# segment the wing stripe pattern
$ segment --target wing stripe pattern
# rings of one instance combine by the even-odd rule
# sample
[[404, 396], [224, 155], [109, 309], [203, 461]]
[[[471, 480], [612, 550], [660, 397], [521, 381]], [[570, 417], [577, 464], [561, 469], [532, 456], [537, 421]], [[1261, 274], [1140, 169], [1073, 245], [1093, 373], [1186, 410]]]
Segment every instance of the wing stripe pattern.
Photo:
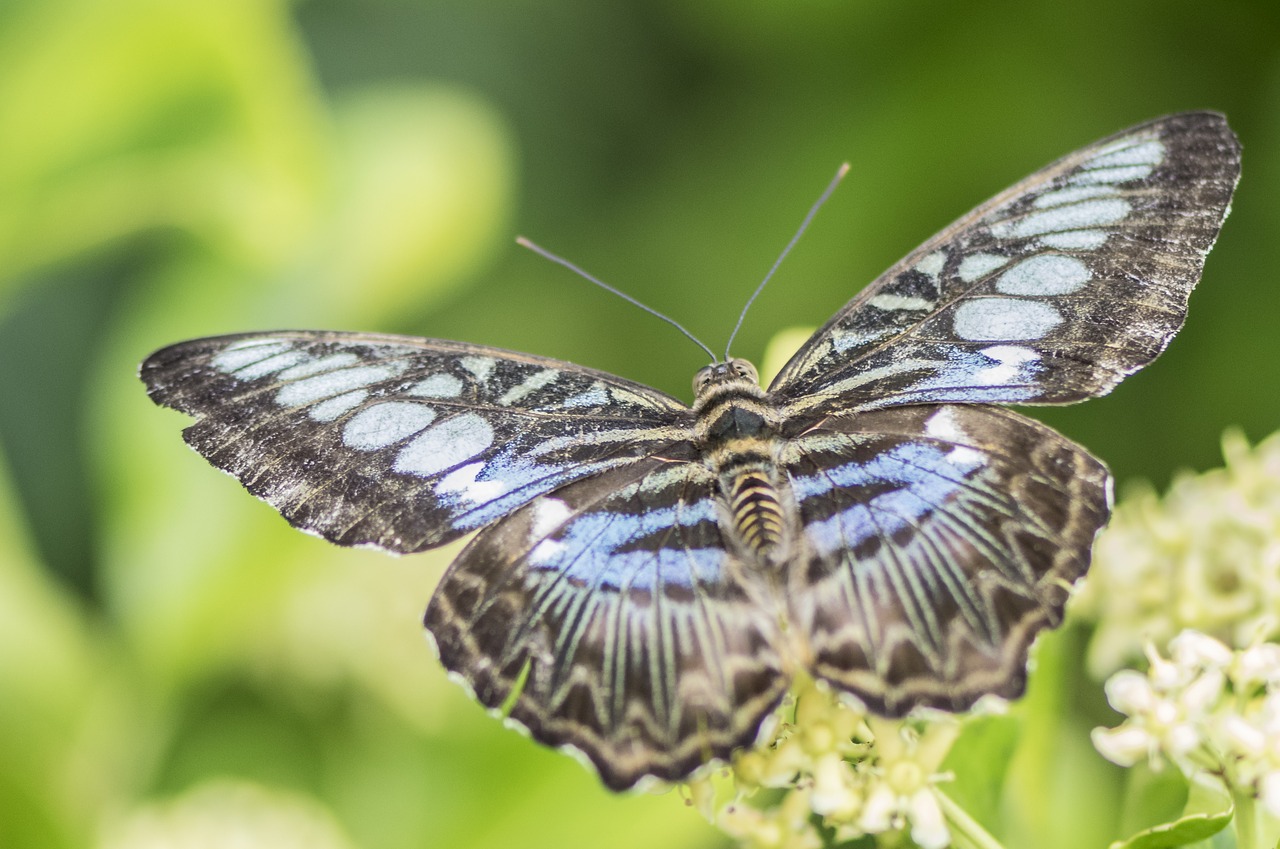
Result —
[[[143, 377], [154, 400], [199, 418], [183, 435], [191, 445], [280, 511], [291, 523], [344, 545], [371, 544], [391, 551], [410, 552], [438, 545], [491, 522], [565, 483], [617, 466], [688, 439], [692, 415], [682, 403], [643, 386], [565, 363], [477, 346], [402, 337], [301, 331], [219, 337], [184, 343], [157, 352], [143, 364]], [[581, 398], [607, 395], [605, 403], [592, 406]]]
[[710, 757], [751, 741], [764, 714], [775, 706], [787, 687], [771, 607], [743, 582], [741, 565], [730, 556], [719, 525], [706, 521], [715, 481], [701, 464], [645, 461], [567, 486], [552, 496], [542, 496], [475, 539], [450, 567], [425, 618], [446, 667], [465, 672], [482, 704], [496, 708], [505, 700], [519, 671], [529, 665], [528, 680], [512, 708], [511, 719], [539, 732], [541, 740], [582, 750], [598, 767], [607, 785], [618, 788], [633, 786], [644, 774], [679, 779]]
[[1182, 324], [1189, 295], [1227, 212], [1239, 171], [1239, 145], [1219, 114], [1189, 113], [1151, 122], [1063, 158], [956, 222], [867, 287], [808, 342], [776, 378], [770, 390], [787, 399], [792, 416], [915, 403], [1071, 403], [1107, 393], [1124, 377], [1156, 358]]
[[918, 704], [955, 710], [989, 691], [1009, 697], [1021, 691], [1026, 648], [1037, 630], [1060, 619], [1067, 587], [1086, 570], [1091, 543], [1109, 511], [1109, 478], [1104, 467], [1078, 447], [1028, 419], [1008, 411], [970, 406], [919, 405], [865, 413], [856, 418], [828, 418], [789, 443], [785, 459], [809, 551], [809, 561], [794, 571], [787, 584], [793, 622], [812, 639], [810, 672], [856, 694], [878, 711], [897, 715]]
[[1060, 621], [1070, 587], [1088, 568], [1092, 542], [1110, 512], [1110, 477], [1100, 461], [1046, 427], [992, 403], [1071, 403], [1100, 395], [1159, 355], [1182, 324], [1190, 295], [1227, 211], [1239, 169], [1239, 145], [1220, 114], [1188, 112], [1144, 124], [1054, 162], [949, 226], [858, 294], [806, 343], [765, 392], [748, 362], [733, 359], [698, 372], [693, 408], [640, 384], [564, 362], [475, 345], [370, 334], [285, 331], [193, 340], [158, 351], [144, 362], [141, 375], [153, 400], [196, 417], [183, 435], [194, 448], [300, 527], [337, 543], [413, 553], [479, 531], [448, 569], [424, 617], [445, 667], [491, 709], [510, 706], [510, 718], [544, 743], [582, 753], [614, 790], [652, 778], [677, 780], [751, 742], [798, 672], [816, 677], [889, 716], [921, 707], [964, 710], [985, 694], [1014, 698], [1024, 687], [1028, 647], [1039, 631]]

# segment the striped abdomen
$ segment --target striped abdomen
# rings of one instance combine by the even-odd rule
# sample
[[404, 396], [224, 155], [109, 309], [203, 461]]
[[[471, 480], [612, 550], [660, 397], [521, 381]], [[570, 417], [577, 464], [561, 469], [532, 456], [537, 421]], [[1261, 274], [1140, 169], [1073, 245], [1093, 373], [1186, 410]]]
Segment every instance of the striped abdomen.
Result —
[[736, 474], [729, 480], [726, 493], [734, 526], [743, 542], [753, 551], [761, 555], [767, 555], [781, 544], [784, 526], [784, 517], [777, 490], [764, 470], [745, 470]]
[[754, 367], [744, 360], [734, 359], [702, 369], [695, 380], [696, 397], [693, 410], [697, 417], [697, 431], [709, 466], [717, 472], [736, 536], [749, 551], [762, 558], [768, 559], [784, 542], [786, 524], [776, 479], [776, 444], [781, 415], [758, 382]]

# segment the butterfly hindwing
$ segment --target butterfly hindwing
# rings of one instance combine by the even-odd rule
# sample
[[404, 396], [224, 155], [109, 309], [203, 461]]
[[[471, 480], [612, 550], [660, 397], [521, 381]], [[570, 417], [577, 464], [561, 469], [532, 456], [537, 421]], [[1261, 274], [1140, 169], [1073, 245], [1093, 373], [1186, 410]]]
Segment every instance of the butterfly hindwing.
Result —
[[479, 531], [442, 578], [425, 617], [443, 663], [488, 708], [504, 711], [537, 740], [585, 754], [611, 789], [630, 788], [648, 776], [676, 781], [750, 743], [800, 670], [862, 699], [876, 712], [898, 716], [920, 706], [960, 710], [989, 693], [1013, 698], [1024, 689], [1028, 648], [1039, 630], [1059, 623], [1070, 587], [1088, 568], [1093, 539], [1108, 519], [1111, 481], [1103, 463], [1043, 425], [990, 403], [1069, 403], [1100, 395], [1159, 355], [1182, 324], [1188, 299], [1227, 210], [1239, 170], [1239, 145], [1220, 114], [1186, 113], [1149, 122], [1066, 156], [976, 209], [886, 272], [814, 334], [765, 392], [744, 360], [712, 364], [698, 374], [693, 408], [655, 390], [569, 363], [468, 344], [383, 335], [300, 331], [216, 337], [177, 344], [149, 356], [140, 373], [154, 401], [197, 417], [183, 435], [194, 448], [300, 527], [340, 544], [416, 552]]
[[693, 457], [667, 453], [575, 483], [537, 499], [476, 538], [448, 569], [425, 616], [445, 667], [466, 681], [480, 702], [496, 710], [514, 694], [510, 716], [546, 745], [571, 747], [586, 755], [613, 789], [629, 788], [645, 775], [675, 780], [753, 740], [761, 720], [780, 701], [790, 682], [782, 670], [775, 601], [745, 574], [722, 530], [715, 478]]
[[1076, 152], [1041, 170], [950, 226], [881, 276], [843, 308], [788, 363], [770, 387], [798, 413], [937, 402], [1070, 403], [1103, 394], [1160, 354], [1184, 320], [1188, 297], [1227, 212], [1239, 171], [1239, 144], [1221, 114], [1185, 113], [1146, 123]]
[[1022, 692], [1028, 647], [1038, 630], [1059, 623], [1070, 585], [1087, 570], [1092, 541], [1109, 516], [1110, 482], [1105, 467], [1085, 451], [1044, 426], [1011, 411], [979, 406], [917, 405], [819, 421], [787, 445], [786, 462], [807, 548], [804, 559], [793, 564], [788, 596], [796, 629], [810, 638], [811, 674], [860, 697], [879, 712], [900, 715], [916, 705], [961, 710], [988, 692], [1012, 698]]
[[200, 453], [277, 509], [293, 524], [343, 545], [367, 544], [398, 552], [412, 552], [438, 545], [488, 523], [568, 481], [629, 462], [684, 437], [689, 413], [684, 404], [647, 387], [571, 364], [478, 346], [396, 336], [302, 331], [217, 337], [178, 344], [154, 353], [143, 365], [141, 374], [154, 401], [198, 417], [183, 436]]

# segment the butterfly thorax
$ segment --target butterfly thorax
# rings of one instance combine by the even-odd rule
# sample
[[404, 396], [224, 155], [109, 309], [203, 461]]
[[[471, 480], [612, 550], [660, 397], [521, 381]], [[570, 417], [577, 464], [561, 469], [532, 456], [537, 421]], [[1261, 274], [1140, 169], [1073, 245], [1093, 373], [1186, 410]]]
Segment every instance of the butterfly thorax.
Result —
[[729, 524], [742, 548], [765, 560], [775, 559], [785, 547], [788, 531], [782, 506], [782, 481], [777, 462], [782, 415], [766, 391], [760, 387], [754, 367], [746, 360], [735, 359], [703, 368], [694, 380], [696, 430], [704, 461], [718, 477]]

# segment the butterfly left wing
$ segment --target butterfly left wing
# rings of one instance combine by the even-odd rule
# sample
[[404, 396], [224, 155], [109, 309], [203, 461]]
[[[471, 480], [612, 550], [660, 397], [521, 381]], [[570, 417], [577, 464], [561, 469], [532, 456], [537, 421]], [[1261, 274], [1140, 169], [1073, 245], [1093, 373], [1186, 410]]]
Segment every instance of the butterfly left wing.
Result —
[[1239, 143], [1221, 115], [1205, 112], [1173, 115], [1130, 129], [1062, 158], [955, 222], [876, 280], [835, 315], [783, 368], [770, 388], [797, 415], [928, 402], [1060, 404], [1102, 395], [1161, 353], [1184, 320], [1188, 298], [1229, 207], [1240, 166]]
[[631, 462], [688, 437], [689, 409], [674, 398], [618, 377], [563, 362], [469, 344], [376, 334], [296, 331], [234, 335], [188, 341], [157, 351], [142, 364], [141, 376], [153, 401], [198, 417], [184, 432], [184, 439], [210, 462], [238, 478], [250, 492], [271, 504], [292, 524], [341, 545], [370, 545], [403, 554], [439, 545], [489, 523], [565, 483]]
[[611, 789], [628, 789], [647, 775], [674, 781], [754, 740], [763, 719], [780, 701], [789, 683], [779, 651], [778, 602], [748, 577], [723, 536], [714, 476], [686, 446], [569, 485], [537, 499], [478, 536], [450, 566], [433, 597], [425, 619], [444, 665], [491, 710], [509, 706], [511, 718], [543, 743], [584, 753]]

